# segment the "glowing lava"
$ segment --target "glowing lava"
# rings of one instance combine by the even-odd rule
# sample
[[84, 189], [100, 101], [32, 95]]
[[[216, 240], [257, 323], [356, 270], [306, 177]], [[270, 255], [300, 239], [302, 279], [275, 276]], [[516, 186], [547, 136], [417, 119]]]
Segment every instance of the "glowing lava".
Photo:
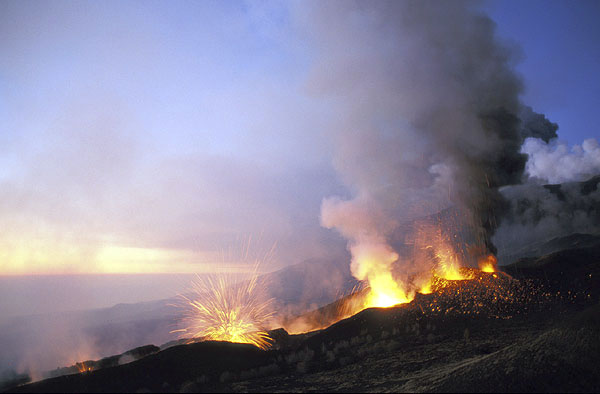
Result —
[[93, 368], [90, 366], [85, 364], [85, 362], [77, 362], [75, 365], [80, 373], [84, 373], [92, 371]]
[[[351, 293], [344, 296], [331, 305], [335, 309], [327, 309], [321, 312], [312, 312], [287, 321], [284, 327], [289, 333], [298, 334], [325, 328], [336, 322], [354, 315], [369, 307], [386, 308], [409, 303], [415, 299], [416, 293], [429, 294], [428, 298], [421, 299], [420, 303], [428, 302], [432, 312], [452, 311], [450, 307], [436, 304], [441, 297], [457, 297], [465, 309], [462, 313], [479, 313], [488, 306], [482, 302], [481, 284], [489, 300], [495, 302], [499, 300], [510, 304], [514, 293], [504, 288], [509, 277], [505, 274], [495, 271], [490, 274], [478, 269], [461, 266], [462, 259], [449, 248], [429, 246], [428, 251], [433, 258], [433, 264], [429, 270], [422, 271], [404, 281], [396, 280], [391, 273], [384, 270], [374, 273], [370, 272], [360, 285], [355, 287]], [[387, 267], [375, 262], [369, 262], [368, 267]], [[486, 260], [495, 263], [495, 257], [486, 256]], [[474, 293], [473, 288], [479, 289]], [[465, 299], [466, 295], [472, 299]]]
[[419, 288], [419, 293], [424, 294], [431, 294], [432, 292], [432, 285], [431, 280], [429, 280]]
[[378, 307], [390, 307], [396, 305], [411, 302], [415, 295], [411, 297], [403, 291], [398, 284], [388, 272], [377, 276], [369, 280], [370, 286], [370, 290], [365, 300], [363, 308]]
[[235, 284], [229, 275], [223, 274], [198, 277], [192, 282], [191, 295], [181, 295], [184, 305], [184, 315], [182, 322], [185, 328], [173, 331], [183, 336], [213, 340], [252, 344], [262, 349], [270, 348], [271, 340], [266, 329], [269, 319], [273, 316], [272, 307], [272, 299], [267, 299], [262, 292], [263, 286], [259, 285], [256, 273], [253, 273], [251, 277]]
[[438, 235], [439, 239], [435, 247], [431, 246], [428, 247], [434, 249], [434, 255], [437, 263], [434, 270], [434, 276], [447, 280], [460, 280], [469, 279], [473, 278], [462, 269], [462, 257], [448, 241], [442, 239], [441, 235]]
[[479, 260], [479, 267], [483, 272], [492, 273], [497, 271], [497, 261], [496, 257], [492, 254], [489, 254], [489, 255]]
[[[438, 234], [432, 233], [431, 238], [435, 239], [435, 244], [424, 246], [423, 250], [430, 256], [433, 264], [431, 271], [424, 271], [408, 282], [397, 281], [392, 274], [392, 264], [397, 261], [398, 255], [387, 247], [366, 249], [353, 248], [352, 252], [357, 256], [356, 265], [367, 272], [358, 272], [368, 284], [367, 291], [360, 303], [353, 301], [344, 306], [346, 317], [372, 307], [380, 307], [385, 308], [411, 302], [415, 297], [416, 292], [423, 294], [430, 294], [440, 289], [450, 285], [452, 281], [475, 279], [474, 271], [463, 267], [463, 256], [455, 250], [452, 244]], [[481, 271], [488, 272], [496, 272], [496, 258], [490, 254], [480, 261]]]
[[356, 313], [361, 310], [372, 307], [388, 307], [409, 302], [414, 298], [414, 294], [409, 294], [403, 286], [392, 276], [392, 265], [398, 260], [399, 256], [391, 247], [377, 239], [373, 239], [368, 242], [351, 246], [351, 251], [353, 255], [352, 266], [352, 271], [355, 277], [367, 284], [368, 290], [361, 304], [355, 306], [360, 309], [352, 312]]

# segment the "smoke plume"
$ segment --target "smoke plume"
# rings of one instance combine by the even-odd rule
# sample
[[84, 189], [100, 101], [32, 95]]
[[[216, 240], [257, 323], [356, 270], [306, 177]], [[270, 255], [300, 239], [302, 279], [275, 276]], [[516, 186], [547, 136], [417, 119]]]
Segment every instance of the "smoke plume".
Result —
[[532, 138], [540, 139], [546, 143], [557, 138], [558, 125], [552, 122], [545, 117], [545, 115], [534, 112], [530, 106], [523, 106], [520, 113], [521, 123], [521, 135], [523, 139]]
[[380, 1], [376, 2], [331, 2], [310, 11], [321, 50], [311, 78], [310, 89], [339, 103], [336, 108], [339, 121], [336, 126], [337, 148], [334, 164], [352, 193], [351, 198], [331, 197], [323, 200], [321, 212], [321, 225], [338, 230], [348, 241], [348, 247], [353, 256], [352, 272], [359, 279], [374, 279], [369, 276], [388, 271], [398, 257], [391, 241], [405, 220], [454, 206], [460, 209], [483, 253], [496, 251], [490, 239], [497, 226], [497, 218], [509, 208], [498, 188], [521, 182], [527, 157], [521, 150], [522, 141], [527, 135], [551, 139], [557, 129], [545, 117], [520, 104], [522, 82], [512, 69], [520, 53], [496, 38], [494, 22], [475, 8], [470, 2]]
[[590, 234], [600, 234], [600, 176], [595, 176], [583, 182], [567, 182], [562, 184], [546, 185], [526, 184], [507, 187], [502, 190], [503, 195], [510, 201], [510, 208], [505, 215], [502, 223], [494, 237], [494, 241], [501, 247], [504, 255], [518, 254], [518, 250], [536, 242], [547, 241], [554, 238], [577, 233]]
[[596, 139], [592, 138], [584, 140], [581, 145], [575, 145], [569, 149], [566, 143], [558, 141], [552, 141], [549, 143], [545, 143], [539, 139], [533, 138], [528, 138], [523, 145], [523, 152], [529, 156], [526, 168], [527, 175], [537, 181], [553, 183], [559, 183], [573, 181], [582, 181], [600, 173], [600, 145]]
[[527, 184], [504, 187], [501, 192], [509, 203], [509, 208], [504, 215], [502, 224], [494, 236], [494, 242], [502, 248], [502, 252], [506, 261], [519, 257], [521, 252], [525, 253], [532, 244], [572, 234], [600, 234], [600, 190], [598, 186], [600, 182], [600, 147], [596, 139], [587, 139], [580, 145], [569, 146], [553, 137], [546, 139], [538, 132], [538, 138], [526, 138], [521, 151], [529, 156], [526, 165]]

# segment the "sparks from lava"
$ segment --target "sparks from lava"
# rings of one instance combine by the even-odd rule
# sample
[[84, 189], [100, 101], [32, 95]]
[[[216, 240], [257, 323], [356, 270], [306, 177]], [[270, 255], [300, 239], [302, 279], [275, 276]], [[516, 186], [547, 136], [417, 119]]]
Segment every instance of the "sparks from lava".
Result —
[[79, 373], [84, 373], [91, 372], [93, 368], [89, 365], [85, 365], [87, 364], [84, 362], [77, 362], [75, 365], [78, 370]]
[[[380, 264], [374, 262], [361, 260], [362, 266], [368, 267], [371, 271], [367, 276], [366, 290], [362, 290], [363, 294], [360, 298], [360, 302], [353, 300], [343, 307], [345, 318], [367, 308], [376, 307], [385, 308], [397, 305], [409, 303], [415, 298], [416, 293], [429, 294], [446, 286], [455, 281], [474, 279], [475, 275], [473, 271], [464, 267], [465, 257], [448, 237], [443, 235], [441, 228], [436, 226], [422, 226], [418, 232], [417, 247], [423, 252], [421, 256], [428, 256], [432, 265], [430, 270], [426, 270], [418, 274], [409, 282], [397, 281], [391, 273], [391, 264]], [[488, 273], [493, 273], [497, 271], [497, 260], [493, 254], [489, 254], [478, 260], [481, 271]], [[394, 260], [398, 259], [398, 255], [394, 253], [388, 253]]]
[[[171, 331], [171, 333], [178, 333], [181, 338], [188, 337], [239, 343], [248, 343], [263, 349], [269, 348], [272, 342], [266, 328], [274, 314], [273, 307], [273, 299], [267, 297], [264, 291], [265, 287], [258, 275], [260, 260], [256, 260], [252, 272], [240, 278], [228, 273], [221, 273], [202, 276], [196, 275], [187, 294], [180, 295], [182, 314], [181, 323], [184, 328]], [[272, 255], [273, 249], [267, 255]]]
[[[496, 281], [507, 281], [508, 275], [498, 273], [496, 257], [492, 254], [483, 254], [483, 247], [470, 244], [461, 245], [459, 240], [452, 241], [455, 237], [445, 236], [439, 227], [431, 226], [422, 226], [414, 240], [415, 251], [412, 256], [416, 265], [423, 269], [410, 276], [395, 278], [392, 271], [392, 264], [400, 261], [400, 255], [393, 253], [367, 253], [363, 250], [354, 249], [361, 267], [367, 267], [369, 271], [363, 280], [348, 293], [343, 293], [334, 304], [335, 312], [322, 315], [318, 314], [293, 318], [286, 322], [284, 327], [289, 333], [298, 334], [325, 328], [338, 321], [349, 317], [369, 308], [387, 308], [411, 303], [419, 293], [436, 299], [442, 294], [454, 293], [458, 296], [463, 288], [470, 288], [468, 282], [484, 283], [494, 293], [495, 301], [499, 299], [509, 303], [512, 294], [510, 290], [503, 289], [502, 284]], [[465, 313], [471, 313], [468, 305], [473, 304], [472, 313], [478, 313], [484, 306], [479, 299], [480, 295], [474, 294], [474, 299], [463, 303], [465, 307]], [[439, 313], [443, 309], [440, 305], [432, 304], [428, 306]], [[468, 267], [478, 260], [480, 269]], [[384, 259], [384, 263], [377, 261], [377, 257]]]

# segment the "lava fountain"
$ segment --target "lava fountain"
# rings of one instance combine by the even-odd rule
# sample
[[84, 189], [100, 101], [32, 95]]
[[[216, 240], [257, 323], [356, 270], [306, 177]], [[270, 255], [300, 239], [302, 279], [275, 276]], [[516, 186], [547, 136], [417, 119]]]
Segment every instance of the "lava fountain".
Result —
[[[364, 309], [372, 307], [387, 307], [412, 302], [417, 292], [427, 294], [431, 292], [433, 286], [439, 287], [440, 281], [455, 281], [473, 278], [473, 272], [464, 269], [466, 257], [460, 252], [458, 247], [446, 237], [438, 226], [423, 226], [418, 232], [418, 238], [415, 243], [415, 247], [420, 251], [413, 256], [417, 270], [413, 277], [402, 280], [394, 277], [394, 265], [401, 263], [399, 255], [388, 245], [384, 243], [365, 243], [353, 245], [351, 249], [356, 276], [366, 282], [368, 291], [360, 308]], [[495, 272], [496, 258], [491, 254], [480, 260], [481, 270], [487, 272]]]
[[384, 244], [376, 242], [354, 245], [351, 249], [353, 255], [353, 259], [352, 263], [356, 277], [364, 281], [368, 284], [368, 294], [365, 298], [363, 308], [376, 307], [390, 307], [395, 305], [409, 302], [414, 298], [414, 294], [410, 294], [399, 282], [394, 279], [391, 268], [393, 263], [398, 260], [398, 254], [388, 246]]
[[[497, 272], [497, 260], [493, 254], [483, 254], [481, 245], [461, 241], [454, 231], [443, 231], [441, 225], [419, 224], [408, 242], [415, 247], [411, 255], [402, 257], [385, 241], [376, 237], [365, 237], [350, 245], [350, 251], [352, 255], [352, 273], [363, 283], [350, 295], [345, 297], [336, 303], [336, 310], [328, 319], [318, 315], [316, 319], [304, 321], [296, 326], [290, 325], [292, 332], [302, 332], [312, 329], [325, 327], [337, 321], [351, 316], [367, 308], [386, 308], [409, 303], [415, 299], [417, 293], [426, 294], [436, 293], [446, 288], [459, 289], [461, 281], [482, 279], [478, 269], [468, 268], [477, 260], [481, 271], [487, 273]], [[403, 270], [411, 272], [407, 275], [396, 275]]]
[[87, 365], [86, 362], [77, 362], [75, 365], [79, 373], [85, 373], [90, 372], [94, 369], [93, 368], [88, 361]]
[[240, 251], [232, 253], [223, 253], [221, 266], [226, 266], [233, 261], [241, 262], [252, 267], [250, 271], [239, 274], [224, 272], [205, 275], [196, 275], [186, 293], [179, 295], [179, 302], [176, 306], [181, 310], [181, 317], [178, 322], [178, 328], [170, 332], [178, 334], [180, 338], [189, 338], [251, 344], [264, 350], [271, 346], [272, 341], [267, 331], [274, 315], [273, 298], [268, 297], [266, 283], [258, 276], [261, 265], [271, 261], [275, 252], [275, 244], [265, 253], [251, 254], [251, 240], [249, 236], [243, 243]]
[[179, 333], [181, 337], [201, 338], [205, 340], [213, 340], [252, 344], [264, 350], [271, 346], [271, 340], [266, 328], [274, 313], [272, 307], [272, 299], [267, 299], [261, 290], [265, 287], [260, 285], [257, 273], [253, 272], [250, 277], [236, 283], [232, 276], [227, 274], [216, 274], [205, 276], [196, 275], [188, 294], [179, 296], [182, 301], [183, 316], [180, 323], [185, 327], [171, 332]]

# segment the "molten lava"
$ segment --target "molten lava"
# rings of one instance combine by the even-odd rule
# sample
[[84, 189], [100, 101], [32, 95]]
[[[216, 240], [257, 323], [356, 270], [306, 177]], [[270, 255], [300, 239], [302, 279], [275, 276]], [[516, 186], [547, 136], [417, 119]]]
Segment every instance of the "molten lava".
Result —
[[182, 322], [185, 328], [172, 331], [180, 333], [180, 336], [199, 338], [206, 340], [213, 340], [252, 344], [262, 349], [270, 348], [271, 340], [266, 329], [268, 322], [273, 315], [272, 306], [272, 299], [267, 299], [262, 292], [263, 286], [259, 285], [256, 272], [250, 278], [234, 284], [230, 276], [223, 274], [203, 277], [197, 276], [193, 282], [190, 295], [180, 295], [183, 302], [184, 316]]
[[497, 261], [496, 257], [492, 254], [489, 254], [489, 255], [479, 260], [479, 267], [483, 272], [492, 273], [497, 271]]
[[[325, 321], [321, 319], [288, 326], [291, 332], [305, 332], [311, 329], [323, 328], [337, 321], [351, 316], [365, 309], [374, 307], [385, 308], [408, 303], [414, 300], [416, 293], [427, 294], [437, 293], [441, 291], [460, 291], [459, 282], [470, 280], [487, 280], [486, 276], [481, 276], [482, 272], [496, 275], [497, 269], [497, 261], [494, 255], [490, 254], [478, 260], [481, 271], [471, 268], [464, 267], [466, 261], [472, 260], [457, 251], [461, 248], [455, 248], [450, 240], [443, 237], [439, 230], [421, 234], [420, 238], [416, 243], [419, 253], [414, 254], [420, 258], [419, 266], [428, 268], [404, 280], [397, 280], [392, 273], [392, 266], [400, 257], [388, 247], [353, 248], [352, 252], [356, 258], [353, 262], [364, 271], [357, 271], [364, 284], [361, 288], [357, 288], [353, 294], [338, 302], [337, 311], [334, 320]], [[433, 243], [423, 243], [427, 240]], [[478, 253], [478, 249], [473, 248]]]
[[[416, 292], [427, 294], [432, 292], [433, 287], [437, 288], [448, 281], [464, 280], [473, 278], [473, 273], [463, 268], [461, 262], [461, 257], [449, 243], [440, 240], [436, 246], [429, 245], [424, 248], [433, 256], [434, 268], [428, 273], [422, 273], [414, 283], [404, 283], [395, 280], [389, 268], [389, 264], [378, 264], [371, 262], [367, 265], [363, 261], [363, 266], [367, 266], [372, 270], [367, 274], [368, 286], [369, 290], [359, 310], [354, 311], [354, 313], [370, 307], [389, 307], [410, 302], [414, 299]], [[489, 254], [486, 258], [486, 268], [481, 270], [488, 272], [496, 272], [494, 267], [490, 271], [490, 266], [495, 267], [495, 257]], [[383, 267], [388, 268], [375, 270], [372, 267]], [[398, 254], [390, 255], [397, 259]]]
[[373, 278], [369, 281], [370, 285], [370, 291], [365, 300], [364, 309], [371, 307], [390, 307], [396, 305], [410, 302], [415, 297], [406, 293], [392, 277], [388, 272], [387, 274], [381, 274]]

